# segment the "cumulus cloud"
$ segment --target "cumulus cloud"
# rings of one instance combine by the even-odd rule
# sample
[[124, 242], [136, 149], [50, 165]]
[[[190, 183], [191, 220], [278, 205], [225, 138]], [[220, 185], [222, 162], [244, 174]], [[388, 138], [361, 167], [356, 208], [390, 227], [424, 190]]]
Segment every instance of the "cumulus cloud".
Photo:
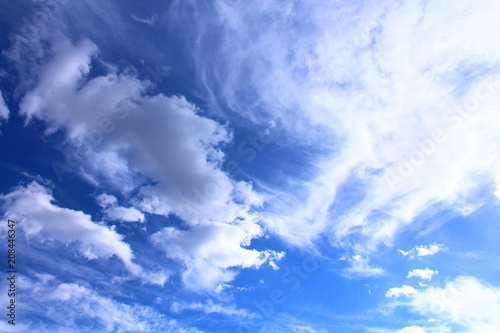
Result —
[[103, 193], [96, 197], [96, 200], [99, 205], [104, 208], [110, 206], [116, 205], [118, 203], [118, 199], [115, 196]]
[[479, 332], [491, 333], [497, 332], [500, 325], [500, 318], [497, 313], [500, 313], [500, 288], [493, 286], [484, 284], [473, 277], [460, 276], [451, 281], [447, 282], [445, 286], [441, 288], [435, 287], [430, 287], [419, 292], [411, 299], [410, 306], [411, 310], [428, 318], [435, 318], [440, 325], [447, 326], [451, 328], [458, 324], [462, 331], [472, 333]]
[[[235, 181], [220, 168], [226, 156], [220, 148], [231, 141], [232, 136], [227, 127], [203, 116], [201, 110], [181, 96], [144, 95], [150, 83], [139, 80], [131, 74], [121, 74], [111, 65], [107, 65], [109, 72], [101, 76], [89, 77], [91, 67], [98, 54], [98, 47], [87, 39], [74, 45], [67, 39], [61, 38], [54, 41], [52, 52], [56, 56], [40, 71], [38, 85], [24, 96], [20, 104], [20, 113], [25, 116], [28, 123], [35, 117], [47, 123], [47, 135], [63, 129], [70, 147], [67, 161], [61, 165], [53, 165], [56, 175], [61, 179], [68, 172], [79, 172], [94, 183], [113, 187], [124, 194], [139, 193], [131, 199], [134, 207], [121, 207], [110, 197], [101, 197], [106, 218], [125, 221], [144, 221], [143, 212], [165, 216], [176, 215], [192, 228], [189, 232], [168, 228], [163, 231], [163, 241], [173, 240], [177, 245], [193, 242], [192, 236], [200, 235], [201, 230], [211, 231], [215, 238], [226, 232], [237, 238], [225, 243], [230, 249], [217, 248], [212, 240], [201, 237], [199, 247], [207, 246], [206, 255], [195, 259], [189, 249], [172, 251], [176, 245], [166, 244], [168, 257], [186, 261], [187, 271], [184, 275], [184, 282], [200, 286], [200, 280], [206, 286], [232, 280], [236, 273], [228, 267], [257, 267], [267, 260], [272, 264], [279, 255], [269, 251], [256, 251], [240, 248], [241, 243], [248, 245], [251, 238], [261, 236], [262, 232], [249, 211], [263, 202], [248, 182]], [[162, 237], [157, 236], [153, 238], [160, 244]], [[227, 249], [227, 255], [221, 255]]]
[[127, 268], [134, 274], [140, 273], [141, 269], [133, 261], [133, 254], [130, 246], [122, 241], [122, 237], [114, 229], [103, 226], [93, 222], [90, 215], [77, 211], [57, 206], [50, 190], [34, 181], [24, 186], [19, 186], [9, 193], [1, 196], [3, 212], [5, 216], [15, 220], [19, 223], [19, 227], [23, 229], [27, 236], [36, 236], [42, 239], [51, 239], [66, 243], [77, 243], [79, 252], [88, 259], [107, 258], [114, 255], [121, 259]]
[[[23, 98], [20, 112], [30, 120], [34, 116], [49, 123], [49, 133], [64, 127], [68, 133], [68, 138], [75, 146], [80, 147], [84, 156], [78, 166], [83, 167], [97, 178], [105, 179], [112, 184], [121, 184], [118, 189], [125, 192], [140, 186], [140, 196], [135, 199], [136, 206], [146, 212], [168, 216], [173, 213], [191, 224], [215, 220], [232, 221], [247, 210], [249, 205], [261, 203], [248, 184], [244, 184], [249, 190], [241, 192], [239, 182], [234, 182], [219, 167], [225, 156], [218, 147], [232, 138], [225, 127], [210, 119], [201, 116], [197, 108], [182, 97], [157, 95], [153, 96], [142, 96], [148, 84], [129, 75], [111, 72], [104, 76], [87, 78], [92, 58], [96, 56], [98, 50], [94, 43], [84, 40], [75, 46], [65, 39], [56, 44], [55, 51], [57, 57], [44, 69], [37, 87]], [[136, 172], [154, 181], [156, 185], [141, 185]], [[89, 79], [83, 86], [79, 86], [84, 79]]]
[[117, 220], [127, 222], [144, 222], [145, 220], [144, 214], [138, 210], [132, 207], [128, 208], [119, 206], [113, 206], [105, 209], [104, 211], [107, 218], [111, 220]]
[[231, 224], [216, 222], [206, 225], [193, 227], [189, 230], [180, 230], [170, 227], [165, 228], [152, 236], [152, 240], [163, 249], [168, 257], [179, 260], [185, 264], [186, 268], [182, 275], [185, 285], [194, 289], [209, 289], [214, 290], [222, 283], [232, 281], [236, 274], [236, 270], [231, 270], [227, 268], [258, 268], [267, 261], [271, 264], [282, 258], [284, 254], [269, 250], [259, 251], [247, 248], [252, 238], [260, 236], [263, 230], [255, 222], [241, 221]]
[[113, 196], [105, 194], [100, 194], [96, 199], [103, 209], [105, 215], [107, 219], [112, 220], [127, 222], [145, 222], [145, 215], [134, 207], [125, 207], [117, 205], [117, 198]]
[[117, 233], [114, 228], [110, 228], [93, 222], [91, 216], [79, 211], [61, 207], [57, 205], [50, 189], [34, 181], [26, 185], [20, 185], [7, 194], [0, 196], [5, 217], [16, 220], [27, 236], [42, 240], [54, 240], [68, 244], [76, 244], [79, 253], [89, 260], [114, 256], [120, 259], [128, 270], [134, 275], [156, 284], [163, 285], [167, 277], [165, 273], [159, 272], [146, 272], [133, 261], [134, 255], [129, 245], [123, 241], [123, 236]]
[[389, 289], [386, 293], [385, 296], [389, 298], [392, 297], [399, 297], [402, 295], [407, 296], [405, 297], [410, 297], [417, 294], [417, 290], [411, 286], [403, 285], [402, 287], [398, 288], [397, 287]]
[[427, 268], [425, 269], [415, 269], [409, 272], [407, 276], [407, 278], [414, 277], [418, 277], [422, 279], [423, 280], [431, 280], [434, 275], [434, 274], [438, 274], [438, 271], [435, 271]]

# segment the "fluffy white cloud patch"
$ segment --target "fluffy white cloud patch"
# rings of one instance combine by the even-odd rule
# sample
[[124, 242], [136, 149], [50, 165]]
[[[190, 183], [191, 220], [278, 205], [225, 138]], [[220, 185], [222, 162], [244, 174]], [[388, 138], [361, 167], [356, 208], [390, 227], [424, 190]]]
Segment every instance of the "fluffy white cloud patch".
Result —
[[[61, 128], [65, 129], [72, 144], [79, 147], [83, 156], [75, 168], [83, 167], [96, 178], [102, 177], [112, 184], [120, 184], [119, 190], [126, 191], [141, 185], [137, 173], [154, 181], [156, 185], [143, 186], [135, 203], [141, 210], [167, 216], [172, 213], [191, 224], [214, 220], [232, 221], [247, 210], [249, 205], [260, 204], [260, 199], [252, 192], [250, 184], [234, 182], [219, 167], [225, 156], [218, 147], [232, 139], [226, 127], [200, 115], [201, 111], [182, 97], [161, 95], [149, 96], [142, 95], [149, 84], [129, 75], [116, 73], [113, 69], [104, 76], [88, 78], [92, 59], [96, 57], [98, 50], [95, 44], [85, 39], [75, 46], [63, 39], [54, 48], [56, 59], [43, 69], [38, 86], [24, 97], [21, 106], [21, 114], [26, 115], [28, 121], [34, 116], [49, 123], [49, 133]], [[242, 192], [242, 186], [249, 188]]]
[[91, 216], [79, 211], [61, 207], [55, 204], [55, 200], [50, 190], [34, 181], [26, 185], [19, 186], [7, 194], [0, 196], [5, 217], [16, 220], [27, 236], [36, 238], [54, 240], [66, 243], [75, 243], [81, 255], [88, 259], [107, 258], [114, 255], [120, 259], [133, 275], [143, 275], [141, 267], [133, 262], [134, 256], [129, 245], [122, 241], [123, 237], [113, 229], [93, 222]]
[[[97, 184], [115, 186], [126, 195], [136, 188], [139, 194], [131, 200], [135, 208], [126, 208], [117, 205], [114, 199], [107, 196], [100, 198], [106, 218], [125, 221], [144, 220], [143, 212], [166, 216], [173, 214], [185, 221], [192, 229], [188, 232], [168, 228], [153, 238], [159, 243], [165, 238], [168, 257], [184, 260], [188, 270], [183, 276], [186, 284], [209, 287], [219, 282], [230, 281], [237, 274], [228, 267], [258, 267], [269, 258], [271, 265], [279, 255], [269, 251], [257, 251], [241, 248], [240, 244], [248, 245], [251, 239], [263, 233], [254, 222], [250, 209], [261, 204], [262, 200], [253, 190], [251, 184], [241, 181], [234, 181], [220, 168], [225, 156], [220, 147], [231, 140], [231, 135], [226, 127], [202, 115], [200, 110], [183, 97], [158, 95], [146, 96], [147, 82], [138, 80], [132, 75], [118, 73], [111, 65], [106, 75], [89, 78], [92, 60], [99, 54], [96, 45], [86, 39], [75, 45], [62, 38], [54, 47], [55, 58], [41, 72], [38, 85], [22, 99], [21, 114], [25, 115], [28, 123], [34, 116], [48, 123], [48, 134], [60, 129], [66, 130], [68, 141], [80, 155], [80, 161], [60, 168], [63, 177], [68, 167], [83, 174]], [[200, 258], [193, 255], [190, 247], [204, 249]], [[230, 241], [220, 239], [226, 233]], [[220, 245], [210, 237], [217, 239]]]
[[385, 295], [385, 296], [389, 298], [392, 297], [399, 297], [402, 295], [407, 296], [405, 297], [410, 297], [417, 294], [417, 290], [411, 286], [403, 285], [402, 287], [398, 288], [392, 288], [387, 291]]
[[425, 316], [432, 318], [436, 318], [440, 324], [449, 326], [457, 324], [460, 328], [460, 332], [474, 333], [478, 332], [491, 333], [497, 332], [500, 325], [500, 289], [497, 287], [483, 284], [475, 278], [462, 276], [450, 281], [442, 288], [430, 287], [415, 294], [410, 303], [411, 310]]
[[418, 277], [422, 279], [423, 280], [428, 280], [430, 281], [435, 274], [438, 274], [438, 271], [431, 270], [431, 269], [426, 268], [424, 269], [415, 269], [409, 272], [407, 276], [407, 278], [414, 277]]
[[435, 244], [425, 245], [419, 245], [408, 251], [400, 250], [397, 251], [400, 253], [405, 257], [407, 256], [411, 259], [416, 259], [414, 258], [420, 257], [431, 256], [436, 254], [441, 251], [447, 250], [447, 248], [443, 246], [445, 245], [434, 243]]
[[189, 287], [195, 289], [208, 289], [215, 290], [218, 285], [232, 280], [236, 274], [236, 270], [228, 270], [228, 268], [246, 268], [251, 267], [258, 268], [267, 261], [271, 264], [282, 258], [284, 254], [269, 250], [261, 251], [246, 248], [250, 243], [251, 239], [260, 236], [262, 231], [259, 225], [253, 222], [245, 221], [240, 221], [231, 224], [216, 222], [210, 224], [193, 227], [189, 230], [180, 230], [170, 227], [165, 228], [152, 236], [153, 241], [165, 250], [166, 255], [171, 258], [180, 260], [185, 264], [186, 268], [182, 275], [184, 283]]
[[144, 214], [135, 208], [131, 207], [125, 207], [117, 205], [117, 198], [113, 196], [105, 194], [101, 194], [101, 195], [97, 197], [97, 201], [101, 206], [107, 219], [112, 220], [127, 222], [144, 222], [145, 218]]

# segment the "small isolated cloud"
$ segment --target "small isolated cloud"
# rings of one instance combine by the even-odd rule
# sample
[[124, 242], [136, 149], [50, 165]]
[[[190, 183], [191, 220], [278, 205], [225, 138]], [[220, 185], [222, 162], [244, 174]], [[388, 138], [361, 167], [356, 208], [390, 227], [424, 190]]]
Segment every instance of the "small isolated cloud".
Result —
[[108, 219], [112, 220], [116, 220], [126, 222], [144, 222], [145, 218], [144, 214], [138, 210], [132, 207], [128, 208], [120, 206], [114, 206], [105, 209], [105, 214]]
[[416, 246], [412, 249], [408, 251], [400, 250], [399, 248], [398, 252], [400, 252], [403, 256], [407, 256], [411, 259], [413, 259], [417, 257], [420, 257], [434, 255], [441, 251], [447, 250], [448, 249], [441, 244], [434, 243], [426, 246], [424, 245]]
[[379, 276], [384, 274], [384, 270], [379, 267], [374, 267], [369, 264], [369, 259], [360, 255], [355, 255], [351, 258], [346, 260], [352, 265], [344, 270], [344, 274], [348, 277], [362, 277]]
[[133, 207], [125, 207], [117, 205], [117, 198], [111, 195], [106, 194], [102, 194], [95, 199], [103, 209], [104, 214], [108, 220], [112, 220], [126, 222], [145, 222], [145, 217], [143, 213]]
[[393, 297], [399, 297], [402, 295], [407, 296], [405, 297], [410, 297], [417, 294], [417, 290], [410, 286], [404, 285], [402, 287], [398, 288], [392, 288], [387, 291], [385, 296], [388, 298]]
[[10, 112], [3, 97], [3, 95], [1, 91], [0, 92], [0, 119], [4, 120], [8, 120]]
[[131, 15], [132, 20], [136, 21], [137, 22], [144, 23], [150, 25], [154, 24], [157, 20], [159, 15], [155, 14], [154, 15], [148, 18], [141, 18], [134, 15]]
[[438, 272], [430, 269], [426, 268], [424, 269], [415, 269], [409, 272], [407, 276], [407, 278], [414, 277], [418, 277], [422, 279], [423, 280], [431, 280], [434, 275], [439, 273]]

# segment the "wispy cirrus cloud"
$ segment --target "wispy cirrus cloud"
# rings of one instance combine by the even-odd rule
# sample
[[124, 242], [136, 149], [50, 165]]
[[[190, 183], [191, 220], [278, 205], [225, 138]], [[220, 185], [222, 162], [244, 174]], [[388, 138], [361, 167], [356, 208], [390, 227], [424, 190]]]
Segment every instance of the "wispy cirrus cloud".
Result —
[[191, 303], [173, 302], [171, 308], [174, 313], [178, 313], [182, 311], [198, 311], [202, 312], [206, 314], [220, 314], [232, 317], [240, 317], [254, 319], [259, 317], [257, 315], [244, 309], [239, 309], [232, 305], [217, 303], [210, 300], [204, 303], [195, 302]]
[[[234, 110], [239, 110], [257, 124], [265, 117], [281, 119], [291, 141], [323, 143], [324, 151], [310, 159], [301, 156], [312, 167], [292, 192], [276, 189], [266, 219], [267, 226], [293, 244], [307, 244], [324, 232], [331, 234], [333, 243], [343, 246], [354, 243], [358, 251], [372, 251], [381, 244], [390, 244], [399, 231], [419, 217], [442, 207], [453, 209], [465, 215], [478, 206], [476, 192], [480, 187], [490, 187], [499, 167], [497, 155], [496, 110], [499, 94], [498, 63], [500, 48], [486, 41], [498, 39], [498, 23], [493, 14], [500, 12], [498, 4], [491, 0], [477, 5], [464, 1], [425, 5], [421, 2], [383, 2], [368, 5], [359, 3], [347, 5], [316, 1], [314, 5], [300, 4], [278, 5], [271, 1], [249, 4], [218, 1], [212, 9], [214, 15], [203, 17], [187, 32], [200, 43], [190, 45], [199, 80], [209, 97], [216, 96]], [[183, 4], [177, 1], [169, 17], [173, 26], [182, 17]], [[356, 184], [357, 197], [347, 203], [341, 194]], [[201, 48], [209, 40], [217, 45], [212, 54]], [[213, 29], [221, 33], [216, 40], [210, 40]], [[298, 203], [290, 207], [282, 202]]]
[[[40, 275], [35, 277], [23, 276], [19, 284], [24, 296], [24, 300], [21, 305], [23, 313], [30, 314], [32, 320], [26, 321], [25, 328], [30, 331], [43, 332], [51, 332], [64, 330], [74, 332], [87, 332], [91, 330], [121, 332], [150, 332], [155, 331], [168, 332], [201, 333], [199, 330], [185, 326], [174, 319], [161, 314], [151, 307], [138, 304], [128, 304], [117, 301], [107, 295], [100, 294], [91, 287], [72, 282], [63, 282], [51, 275]], [[39, 321], [39, 318], [45, 316], [52, 318], [50, 322]]]
[[355, 255], [346, 260], [350, 263], [350, 266], [343, 270], [344, 275], [350, 277], [365, 277], [380, 276], [385, 274], [384, 268], [379, 267], [375, 267], [371, 265], [368, 258], [361, 255]]

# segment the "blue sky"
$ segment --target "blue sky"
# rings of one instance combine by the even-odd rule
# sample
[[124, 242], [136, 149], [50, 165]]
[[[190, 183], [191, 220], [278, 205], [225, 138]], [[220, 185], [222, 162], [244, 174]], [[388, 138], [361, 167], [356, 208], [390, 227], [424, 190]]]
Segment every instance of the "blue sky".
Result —
[[[1, 241], [7, 242], [7, 219], [17, 220], [18, 286], [16, 326], [0, 321], [1, 332], [287, 332], [308, 333], [341, 332], [401, 333], [498, 332], [500, 307], [499, 249], [500, 145], [498, 109], [500, 105], [500, 4], [496, 1], [257, 1], [160, 1], [22, 0], [1, 2], [0, 25], [0, 176]], [[6, 285], [1, 284], [0, 306], [7, 306]]]

